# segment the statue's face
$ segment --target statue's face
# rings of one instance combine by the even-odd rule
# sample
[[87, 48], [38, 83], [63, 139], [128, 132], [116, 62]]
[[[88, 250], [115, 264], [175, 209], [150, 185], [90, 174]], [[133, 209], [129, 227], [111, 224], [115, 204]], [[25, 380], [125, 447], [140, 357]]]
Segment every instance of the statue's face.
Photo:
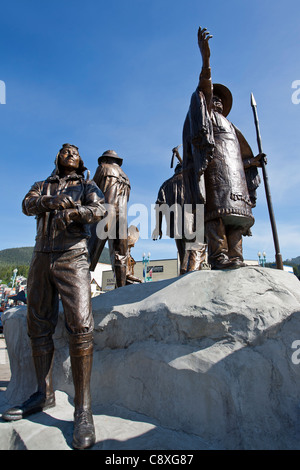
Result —
[[63, 168], [69, 169], [69, 170], [73, 169], [75, 170], [79, 168], [80, 158], [79, 154], [76, 148], [72, 147], [64, 147], [60, 152], [59, 158], [60, 166]]
[[214, 111], [216, 111], [222, 114], [223, 112], [223, 106], [222, 102], [220, 98], [214, 95], [213, 98], [213, 107]]

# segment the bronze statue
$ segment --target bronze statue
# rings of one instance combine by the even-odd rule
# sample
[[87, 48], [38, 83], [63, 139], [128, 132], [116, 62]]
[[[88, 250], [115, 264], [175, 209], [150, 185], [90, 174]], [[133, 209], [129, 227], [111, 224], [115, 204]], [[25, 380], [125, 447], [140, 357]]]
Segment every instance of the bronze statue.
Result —
[[[130, 194], [130, 183], [128, 177], [121, 168], [123, 161], [114, 150], [108, 150], [101, 155], [98, 159], [98, 165], [93, 179], [104, 195], [106, 204], [110, 205], [108, 212], [113, 209], [114, 214], [109, 223], [108, 232], [109, 236], [108, 241], [112, 266], [115, 274], [117, 287], [121, 287], [126, 285], [126, 274], [128, 254], [127, 225], [127, 204]], [[92, 259], [91, 264], [91, 270], [94, 269], [105, 244], [107, 238], [97, 239], [94, 231], [91, 238], [89, 251]]]
[[139, 231], [137, 227], [133, 225], [131, 225], [128, 229], [128, 250], [127, 263], [126, 280], [126, 284], [128, 285], [133, 284], [142, 283], [142, 280], [138, 278], [134, 275], [134, 267], [136, 263], [134, 259], [131, 254], [131, 250], [135, 245], [139, 238]]
[[[184, 224], [183, 223], [182, 209], [184, 202], [184, 194], [182, 172], [182, 160], [176, 146], [173, 151], [171, 167], [173, 168], [174, 156], [178, 157], [179, 163], [175, 166], [174, 175], [163, 183], [159, 189], [155, 205], [156, 217], [156, 225], [152, 234], [152, 240], [162, 239], [162, 226], [163, 218], [165, 215], [167, 234], [170, 238], [174, 237], [178, 253], [180, 265], [180, 273], [183, 274], [186, 272], [187, 261], [185, 257], [186, 252], [185, 247], [185, 241], [183, 237]], [[171, 207], [175, 208], [170, 212]]]
[[209, 41], [212, 36], [204, 29], [198, 28], [198, 44], [201, 52], [203, 63], [198, 86], [192, 96], [189, 111], [184, 124], [183, 133], [183, 154], [184, 182], [186, 193], [186, 198], [193, 204], [205, 203], [205, 234], [208, 245], [208, 260], [211, 265], [212, 269], [232, 269], [244, 266], [242, 243], [242, 236], [251, 234], [250, 228], [255, 222], [251, 211], [256, 202], [256, 190], [260, 182], [257, 167], [261, 165], [261, 160], [266, 156], [262, 153], [254, 157], [249, 145], [241, 133], [227, 118], [232, 106], [232, 95], [228, 88], [220, 84], [212, 84], [211, 78]]
[[206, 259], [205, 252], [206, 248], [204, 243], [198, 242], [192, 239], [188, 240], [186, 237], [187, 232], [192, 231], [190, 226], [194, 226], [194, 217], [192, 213], [192, 220], [188, 220], [185, 216], [184, 208], [185, 200], [183, 180], [182, 159], [179, 153], [178, 146], [173, 149], [171, 164], [172, 169], [175, 155], [179, 162], [176, 166], [174, 171], [174, 175], [163, 183], [159, 189], [155, 207], [156, 213], [156, 226], [151, 237], [155, 240], [162, 238], [162, 224], [164, 215], [167, 225], [167, 234], [170, 238], [174, 237], [178, 253], [180, 265], [180, 274], [195, 270], [200, 270]]
[[22, 404], [6, 411], [2, 416], [5, 420], [12, 421], [21, 419], [35, 413], [55, 406], [55, 396], [52, 384], [52, 370], [54, 351], [53, 337], [58, 318], [59, 294], [63, 305], [66, 327], [69, 334], [70, 355], [75, 394], [74, 429], [72, 446], [81, 449], [92, 446], [95, 441], [95, 433], [91, 408], [90, 383], [93, 354], [93, 329], [94, 325], [91, 306], [91, 295], [87, 245], [87, 239], [89, 235], [89, 224], [99, 221], [105, 214], [103, 195], [95, 183], [84, 178], [85, 167], [76, 147], [65, 143], [56, 158], [54, 171], [46, 180], [35, 183], [23, 200], [22, 207], [24, 215], [37, 217], [37, 233], [35, 246], [28, 277], [27, 307], [27, 322], [38, 386], [37, 392]]

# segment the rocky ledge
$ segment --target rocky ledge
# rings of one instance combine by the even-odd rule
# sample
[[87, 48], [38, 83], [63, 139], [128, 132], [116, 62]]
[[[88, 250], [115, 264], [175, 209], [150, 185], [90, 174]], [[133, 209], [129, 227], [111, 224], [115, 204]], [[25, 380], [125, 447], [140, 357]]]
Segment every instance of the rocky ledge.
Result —
[[[233, 271], [197, 271], [169, 280], [124, 287], [92, 299], [95, 324], [95, 348], [92, 381], [93, 406], [117, 406], [149, 417], [166, 428], [195, 435], [213, 449], [300, 449], [300, 292], [298, 279], [293, 274], [266, 268], [248, 267]], [[13, 404], [28, 397], [35, 389], [35, 379], [29, 343], [26, 332], [26, 307], [9, 310], [4, 317], [4, 329], [10, 361], [12, 377], [6, 393], [7, 400]], [[73, 396], [73, 389], [67, 339], [62, 310], [55, 335], [55, 349], [54, 382], [56, 389]]]

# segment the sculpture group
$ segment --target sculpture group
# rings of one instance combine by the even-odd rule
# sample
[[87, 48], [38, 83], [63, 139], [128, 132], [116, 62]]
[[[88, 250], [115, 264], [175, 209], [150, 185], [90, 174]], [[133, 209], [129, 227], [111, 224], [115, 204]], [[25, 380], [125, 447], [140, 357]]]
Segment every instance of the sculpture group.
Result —
[[[65, 143], [56, 156], [54, 172], [44, 181], [35, 183], [23, 200], [23, 213], [37, 218], [37, 231], [36, 242], [28, 279], [27, 322], [37, 380], [37, 391], [27, 401], [6, 411], [2, 416], [7, 421], [18, 420], [37, 412], [55, 406], [55, 397], [52, 385], [52, 370], [54, 350], [52, 337], [57, 323], [59, 294], [63, 305], [66, 328], [69, 335], [69, 346], [75, 395], [73, 447], [81, 449], [91, 447], [96, 440], [91, 407], [90, 381], [93, 353], [93, 321], [90, 291], [90, 271], [95, 268], [107, 240], [117, 287], [140, 282], [133, 274], [134, 261], [129, 251], [138, 238], [137, 228], [127, 231], [127, 205], [130, 193], [130, 181], [121, 168], [123, 160], [114, 150], [107, 150], [98, 159], [98, 167], [92, 180], [84, 176], [85, 168], [76, 146]], [[157, 225], [153, 235], [154, 239], [161, 238], [163, 214], [161, 208], [176, 205], [183, 208], [187, 205], [193, 208], [188, 219], [183, 209], [169, 219], [168, 235], [175, 239], [180, 259], [181, 274], [206, 267], [206, 246], [211, 269], [236, 269], [244, 266], [242, 243], [242, 237], [249, 234], [254, 221], [252, 212], [256, 198], [255, 192], [260, 182], [257, 169], [266, 155], [261, 153], [255, 157], [243, 135], [227, 118], [232, 105], [232, 95], [224, 85], [212, 84], [210, 64], [210, 36], [206, 29], [198, 29], [198, 42], [203, 62], [197, 89], [193, 94], [184, 124], [182, 137], [183, 153], [181, 158], [177, 147], [172, 150], [178, 161], [173, 177], [162, 184], [156, 201]], [[204, 239], [199, 241], [186, 236], [186, 225], [190, 225], [190, 233], [194, 230], [196, 209], [198, 205], [204, 206]], [[106, 236], [98, 237], [97, 222], [107, 219]]]

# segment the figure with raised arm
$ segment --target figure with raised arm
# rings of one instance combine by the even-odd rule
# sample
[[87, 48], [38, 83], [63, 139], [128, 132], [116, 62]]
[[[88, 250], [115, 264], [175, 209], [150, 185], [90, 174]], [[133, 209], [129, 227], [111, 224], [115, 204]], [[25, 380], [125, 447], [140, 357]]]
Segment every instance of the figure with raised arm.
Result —
[[261, 159], [266, 157], [262, 154], [254, 157], [249, 145], [241, 133], [227, 118], [232, 106], [232, 94], [228, 88], [220, 84], [213, 84], [211, 79], [210, 56], [210, 49], [209, 42], [212, 37], [206, 29], [198, 28], [198, 43], [202, 58], [202, 68], [197, 89], [192, 96], [189, 110], [183, 129], [183, 157], [184, 181], [187, 199], [194, 204], [205, 203], [205, 235], [208, 246], [208, 261], [213, 269], [233, 269], [245, 266], [243, 257], [242, 236], [251, 235], [250, 229], [254, 222], [252, 210], [256, 202], [256, 190], [260, 182], [257, 167], [261, 165]]

